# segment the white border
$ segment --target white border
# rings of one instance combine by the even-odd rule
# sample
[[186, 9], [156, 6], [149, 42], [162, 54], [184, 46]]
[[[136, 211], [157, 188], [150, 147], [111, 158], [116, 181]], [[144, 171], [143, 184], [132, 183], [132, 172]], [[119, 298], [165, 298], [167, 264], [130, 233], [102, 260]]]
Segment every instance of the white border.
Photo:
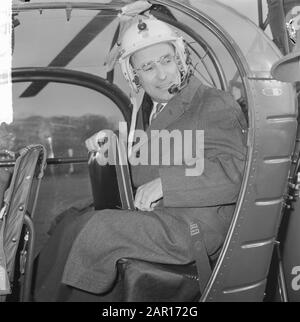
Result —
[[12, 31], [11, 27], [12, 15], [11, 17], [12, 0], [0, 0], [0, 125], [4, 122], [8, 124], [12, 122], [13, 118], [12, 97], [11, 72], [12, 53], [11, 48], [11, 39]]

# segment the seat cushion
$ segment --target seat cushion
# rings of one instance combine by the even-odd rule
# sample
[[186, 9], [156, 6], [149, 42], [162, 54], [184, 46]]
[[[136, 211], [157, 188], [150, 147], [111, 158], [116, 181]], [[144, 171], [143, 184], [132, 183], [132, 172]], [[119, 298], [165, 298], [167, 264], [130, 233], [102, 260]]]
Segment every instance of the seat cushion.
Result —
[[122, 285], [123, 295], [123, 301], [134, 301], [143, 302], [149, 301], [158, 302], [162, 301], [171, 302], [189, 302], [199, 300], [200, 296], [199, 286], [197, 278], [197, 269], [195, 264], [183, 265], [170, 265], [153, 263], [134, 259], [121, 259], [118, 263], [119, 281]]

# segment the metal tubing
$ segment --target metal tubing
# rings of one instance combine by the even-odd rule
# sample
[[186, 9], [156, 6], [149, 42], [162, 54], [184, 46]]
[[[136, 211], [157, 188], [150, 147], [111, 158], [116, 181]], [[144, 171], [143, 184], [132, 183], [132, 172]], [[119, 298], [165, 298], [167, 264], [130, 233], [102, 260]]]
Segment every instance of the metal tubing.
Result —
[[262, 0], [259, 0], [257, 1], [258, 5], [258, 14], [259, 26], [262, 30], [264, 25], [263, 18], [263, 13]]
[[35, 233], [34, 226], [32, 221], [30, 217], [26, 214], [24, 217], [24, 224], [28, 230], [29, 232], [28, 247], [25, 267], [24, 280], [23, 284], [21, 288], [20, 302], [30, 302], [31, 300], [31, 292], [32, 276], [34, 255]]

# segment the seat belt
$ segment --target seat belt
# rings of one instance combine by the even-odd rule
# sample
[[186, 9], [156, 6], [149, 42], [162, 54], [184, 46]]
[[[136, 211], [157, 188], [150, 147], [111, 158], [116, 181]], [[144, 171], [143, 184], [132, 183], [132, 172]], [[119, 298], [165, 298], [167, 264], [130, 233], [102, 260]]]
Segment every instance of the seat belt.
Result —
[[5, 301], [5, 295], [10, 293], [10, 284], [8, 275], [7, 270], [6, 261], [6, 257], [4, 249], [4, 233], [6, 222], [6, 215], [8, 208], [8, 195], [7, 197], [10, 182], [11, 178], [11, 173], [5, 169], [6, 170], [0, 169], [0, 302]]
[[203, 294], [208, 281], [211, 275], [212, 271], [205, 243], [201, 226], [194, 222], [190, 224], [190, 234], [192, 243], [192, 247], [197, 269], [198, 275], [198, 280], [201, 294]]

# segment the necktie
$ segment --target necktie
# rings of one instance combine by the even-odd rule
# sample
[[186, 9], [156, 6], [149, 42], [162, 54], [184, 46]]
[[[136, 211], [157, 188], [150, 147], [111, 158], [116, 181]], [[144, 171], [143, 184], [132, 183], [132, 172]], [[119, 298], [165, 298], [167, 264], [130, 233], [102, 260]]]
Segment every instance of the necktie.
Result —
[[165, 104], [159, 103], [156, 105], [156, 107], [155, 111], [150, 119], [149, 124], [151, 124], [151, 123], [157, 116], [162, 110], [164, 108]]

